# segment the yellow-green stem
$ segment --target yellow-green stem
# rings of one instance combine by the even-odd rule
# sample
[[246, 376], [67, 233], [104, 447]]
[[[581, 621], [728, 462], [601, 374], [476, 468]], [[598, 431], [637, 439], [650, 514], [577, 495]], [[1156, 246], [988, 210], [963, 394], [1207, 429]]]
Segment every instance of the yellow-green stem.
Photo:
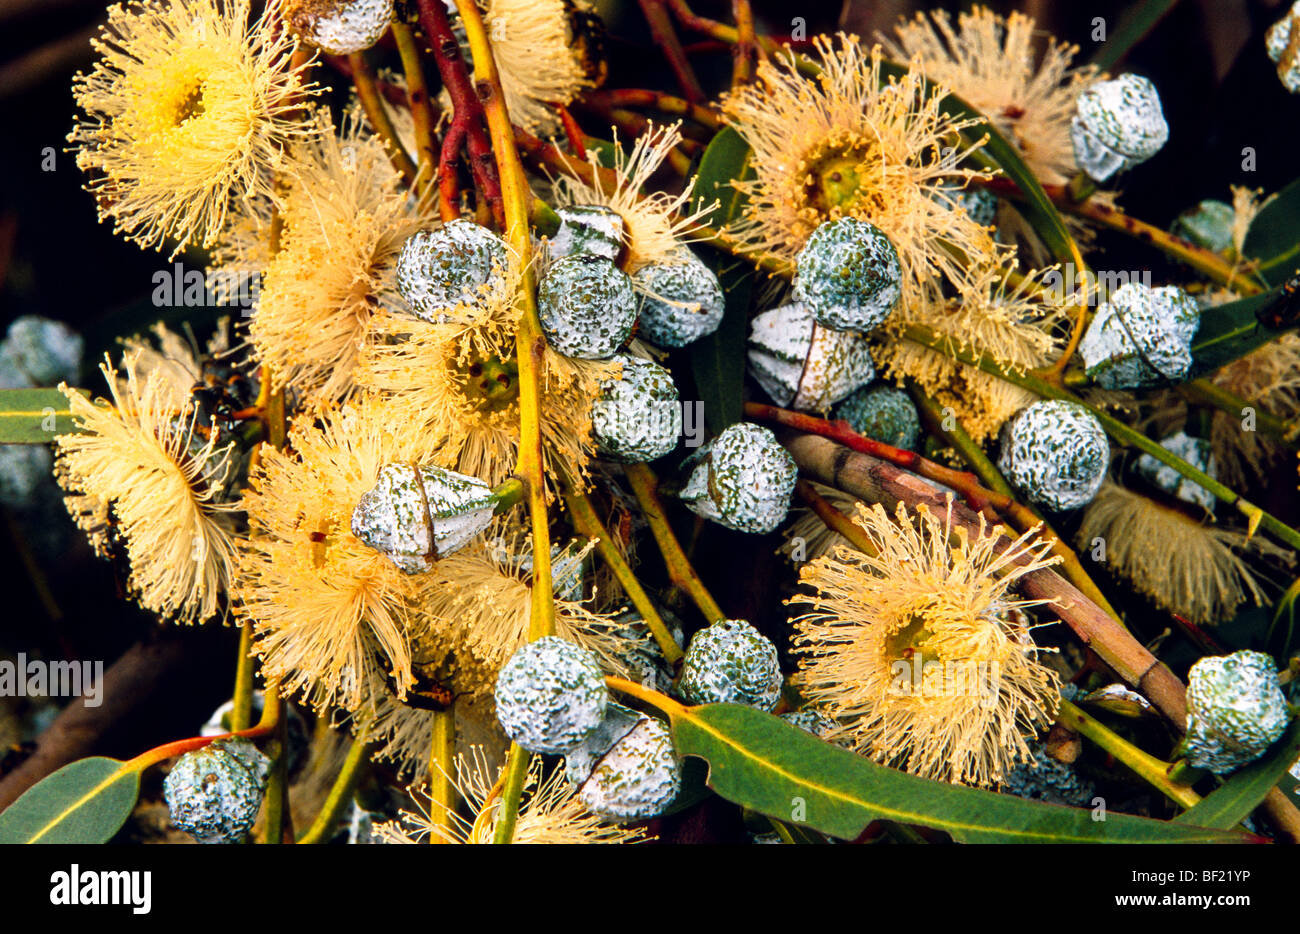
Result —
[[249, 728], [251, 721], [252, 700], [254, 691], [254, 659], [252, 651], [252, 623], [244, 622], [241, 626], [230, 728], [233, 733]]
[[[429, 816], [435, 826], [450, 830], [457, 802], [455, 747], [455, 730], [454, 707], [434, 713], [432, 729], [430, 761], [430, 792], [431, 802]], [[443, 838], [435, 833], [431, 838], [431, 842], [442, 842]]]

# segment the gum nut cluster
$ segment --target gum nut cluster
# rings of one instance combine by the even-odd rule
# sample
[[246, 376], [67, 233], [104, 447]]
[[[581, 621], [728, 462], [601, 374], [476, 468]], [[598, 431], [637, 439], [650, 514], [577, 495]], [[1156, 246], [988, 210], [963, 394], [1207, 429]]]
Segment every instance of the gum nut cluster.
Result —
[[1093, 499], [1105, 479], [1110, 457], [1109, 446], [1102, 426], [1088, 410], [1076, 403], [1057, 400], [1041, 400], [1021, 411], [1009, 422], [1005, 430], [999, 466], [1005, 477], [1035, 502], [1053, 510], [1067, 510], [1083, 506]]
[[593, 404], [591, 414], [593, 435], [601, 453], [609, 458], [626, 462], [648, 462], [673, 451], [682, 430], [682, 413], [677, 389], [668, 370], [650, 361], [619, 354], [621, 369], [620, 378], [602, 384], [600, 398]]
[[630, 729], [620, 729], [601, 754], [587, 760], [594, 763], [578, 787], [578, 798], [590, 812], [605, 819], [624, 822], [648, 819], [662, 814], [673, 802], [681, 789], [681, 767], [672, 745], [670, 732], [660, 721], [646, 716], [633, 714], [635, 720]]
[[420, 231], [407, 238], [397, 260], [395, 270], [398, 290], [416, 316], [431, 323], [446, 323], [455, 319], [458, 306], [474, 309], [483, 309], [492, 295], [504, 288], [508, 259], [508, 248], [504, 241], [486, 228], [458, 218], [433, 231]]
[[382, 37], [393, 17], [394, 0], [290, 0], [285, 9], [286, 20], [292, 32], [308, 43], [331, 55], [348, 55], [371, 47]]
[[1277, 66], [1277, 73], [1284, 86], [1292, 93], [1300, 93], [1300, 31], [1295, 28], [1300, 22], [1300, 2], [1295, 2], [1286, 14], [1271, 27], [1266, 35], [1266, 46], [1269, 57]]
[[1185, 744], [1190, 764], [1221, 774], [1233, 771], [1255, 760], [1282, 735], [1288, 723], [1290, 712], [1271, 657], [1265, 653], [1243, 650], [1230, 655], [1202, 658], [1189, 671], [1187, 698], [1189, 711]]
[[678, 683], [678, 694], [690, 704], [734, 703], [771, 711], [779, 699], [783, 679], [775, 646], [745, 620], [723, 619], [695, 633], [685, 655]]
[[726, 429], [707, 446], [680, 494], [681, 500], [696, 514], [739, 532], [766, 533], [775, 529], [786, 516], [797, 477], [797, 468], [793, 459], [768, 429], [748, 423], [739, 423]]
[[638, 328], [641, 337], [660, 347], [679, 348], [716, 331], [723, 318], [725, 303], [723, 291], [716, 273], [684, 246], [676, 251], [666, 260], [647, 264], [633, 274], [633, 283], [640, 300]]
[[607, 207], [596, 205], [576, 205], [555, 209], [561, 221], [557, 231], [546, 243], [546, 256], [551, 261], [578, 254], [594, 255], [616, 263], [624, 247], [625, 224], [621, 216]]
[[1001, 786], [1001, 791], [1020, 797], [1055, 804], [1079, 807], [1089, 806], [1096, 795], [1095, 786], [1080, 777], [1072, 767], [1052, 758], [1039, 743], [1031, 743], [1032, 758], [1018, 764], [1006, 774]]
[[1099, 309], [1078, 347], [1089, 377], [1101, 387], [1109, 389], [1138, 388], [1183, 379], [1192, 364], [1191, 344], [1200, 324], [1200, 310], [1193, 299], [1175, 285], [1155, 288], [1137, 282], [1129, 282], [1117, 289]]
[[1197, 245], [1216, 252], [1223, 252], [1233, 246], [1233, 229], [1236, 217], [1235, 209], [1227, 203], [1215, 200], [1205, 200], [1178, 216], [1173, 225], [1172, 232]]
[[753, 319], [748, 344], [748, 360], [752, 375], [778, 405], [804, 411], [823, 411], [873, 379], [875, 373], [868, 342], [856, 332], [836, 331], [818, 324], [807, 306], [794, 303], [763, 312]]
[[538, 312], [542, 331], [552, 347], [561, 354], [582, 359], [606, 359], [612, 356], [628, 341], [636, 322], [636, 301], [631, 279], [609, 259], [589, 254], [575, 254], [560, 259], [550, 267], [538, 290]]
[[54, 385], [61, 381], [75, 383], [80, 371], [84, 346], [83, 337], [60, 322], [34, 315], [26, 315], [15, 319], [8, 328], [5, 339], [0, 342], [0, 389], [25, 388]]
[[[1135, 465], [1135, 471], [1158, 488], [1188, 503], [1199, 506], [1208, 512], [1213, 512], [1216, 500], [1213, 494], [1149, 454], [1142, 454]], [[1217, 467], [1210, 444], [1207, 440], [1190, 436], [1181, 431], [1162, 440], [1161, 446], [1211, 477], [1217, 480]]]
[[1079, 95], [1076, 114], [1071, 123], [1071, 136], [1077, 166], [1097, 182], [1104, 182], [1119, 171], [1126, 170], [1149, 159], [1163, 147], [1169, 135], [1157, 89], [1147, 78], [1131, 74], [1124, 74], [1112, 80], [1097, 82]]
[[882, 383], [857, 390], [840, 403], [833, 411], [834, 418], [845, 420], [855, 432], [868, 438], [907, 450], [913, 450], [920, 439], [921, 429], [918, 412], [909, 395], [902, 389]]
[[192, 835], [198, 843], [231, 844], [240, 842], [253, 826], [259, 809], [271, 761], [244, 738], [219, 739], [204, 748], [183, 755], [164, 779], [164, 793], [173, 826]]
[[595, 653], [555, 636], [546, 636], [519, 648], [499, 671], [494, 690], [497, 717], [507, 736], [532, 753], [563, 754], [582, 743], [601, 725], [610, 697]]
[[465, 545], [491, 522], [498, 498], [484, 481], [439, 467], [394, 463], [381, 468], [375, 485], [359, 499], [351, 517], [351, 531], [356, 537], [391, 559], [404, 573], [413, 574], [428, 571], [436, 558], [452, 553]]
[[822, 739], [827, 739], [836, 728], [836, 722], [817, 710], [808, 708], [797, 711], [791, 711], [780, 715], [782, 719], [794, 726]]
[[793, 298], [810, 309], [819, 324], [837, 330], [870, 331], [885, 321], [894, 308], [901, 294], [902, 270], [895, 247], [885, 234], [871, 223], [850, 216], [822, 223], [812, 234], [796, 258], [796, 272], [793, 279]]

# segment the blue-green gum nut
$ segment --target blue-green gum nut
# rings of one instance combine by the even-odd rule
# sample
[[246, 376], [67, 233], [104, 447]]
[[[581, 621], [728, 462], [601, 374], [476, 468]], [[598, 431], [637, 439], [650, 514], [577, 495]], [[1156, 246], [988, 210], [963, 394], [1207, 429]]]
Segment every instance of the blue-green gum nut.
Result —
[[1289, 11], [1270, 28], [1266, 35], [1266, 46], [1269, 57], [1277, 66], [1277, 73], [1284, 86], [1292, 93], [1300, 93], [1300, 32], [1295, 29], [1296, 24], [1300, 22], [1300, 2], [1293, 4]]
[[1200, 310], [1193, 299], [1175, 285], [1153, 288], [1137, 281], [1120, 286], [1099, 308], [1078, 348], [1089, 377], [1101, 387], [1109, 389], [1140, 388], [1180, 380], [1185, 377], [1192, 363], [1191, 343], [1200, 325]]
[[254, 825], [271, 761], [245, 739], [233, 738], [215, 741], [206, 747], [183, 755], [164, 779], [164, 793], [173, 826], [194, 836], [198, 843], [239, 843]]
[[587, 254], [576, 254], [559, 260], [550, 267], [538, 291], [538, 312], [542, 331], [553, 349], [562, 354], [582, 359], [606, 359], [614, 355], [629, 339], [636, 321], [636, 300], [630, 278], [610, 260]]
[[737, 703], [771, 711], [779, 698], [783, 679], [775, 646], [745, 620], [723, 619], [695, 633], [686, 652], [678, 684], [678, 693], [690, 704]]
[[1071, 136], [1077, 166], [1097, 182], [1104, 182], [1117, 172], [1131, 168], [1155, 155], [1167, 141], [1168, 131], [1157, 89], [1148, 79], [1134, 74], [1124, 74], [1112, 80], [1097, 82], [1080, 94], [1077, 100], [1077, 110], [1071, 125]]
[[81, 366], [84, 342], [80, 335], [61, 322], [33, 315], [25, 315], [14, 320], [9, 327], [3, 345], [3, 365], [14, 368], [18, 373], [0, 376], [5, 382], [14, 382], [13, 389], [28, 386], [50, 386], [62, 381], [72, 383], [76, 382]]
[[660, 347], [680, 348], [715, 331], [723, 318], [725, 307], [724, 293], [715, 273], [688, 249], [682, 248], [663, 261], [644, 265], [633, 274], [633, 283], [640, 300], [638, 327], [638, 336]]
[[1075, 509], [1091, 501], [1103, 484], [1109, 464], [1109, 447], [1103, 427], [1088, 410], [1076, 403], [1057, 400], [1045, 400], [1034, 403], [1019, 413], [1006, 425], [999, 465], [1005, 477], [1035, 502], [1053, 510]]
[[807, 306], [794, 303], [763, 312], [753, 319], [748, 344], [748, 361], [751, 374], [778, 405], [804, 411], [822, 411], [873, 379], [875, 372], [868, 342], [856, 332], [836, 331], [818, 324]]
[[420, 231], [408, 237], [397, 259], [395, 271], [398, 290], [416, 316], [432, 323], [443, 323], [455, 320], [458, 305], [473, 309], [483, 309], [504, 286], [508, 260], [508, 251], [505, 242], [484, 227], [459, 218], [431, 231]]
[[1078, 807], [1090, 806], [1097, 790], [1091, 783], [1081, 778], [1072, 767], [1054, 759], [1037, 743], [1031, 743], [1032, 758], [1021, 762], [1007, 772], [1001, 784], [1001, 791], [1024, 798], [1056, 804]]
[[652, 362], [625, 355], [615, 357], [622, 366], [619, 378], [602, 384], [600, 397], [592, 406], [591, 414], [593, 435], [602, 455], [623, 462], [648, 462], [673, 451], [682, 430], [682, 413], [677, 389], [668, 370]]
[[868, 332], [883, 323], [895, 307], [901, 294], [902, 271], [895, 247], [885, 234], [873, 224], [850, 216], [822, 223], [812, 234], [796, 258], [796, 271], [793, 281], [793, 298], [808, 306], [820, 324], [833, 329]]
[[786, 516], [797, 477], [797, 468], [793, 459], [768, 429], [749, 423], [739, 423], [724, 430], [706, 449], [679, 495], [684, 504], [697, 514], [732, 529], [752, 533], [766, 533], [775, 529]]
[[593, 652], [571, 642], [548, 635], [519, 648], [499, 671], [494, 690], [497, 717], [506, 735], [530, 752], [561, 755], [581, 743], [598, 728], [604, 717], [609, 698], [602, 671]]
[[949, 205], [954, 209], [963, 210], [974, 223], [984, 227], [991, 227], [996, 222], [998, 207], [998, 199], [991, 191], [974, 183], [964, 183], [953, 181], [946, 181], [941, 184], [933, 197], [941, 203]]
[[1230, 655], [1202, 658], [1189, 671], [1187, 698], [1189, 712], [1186, 747], [1190, 764], [1221, 774], [1233, 771], [1260, 757], [1283, 733], [1291, 716], [1271, 657], [1265, 653], [1243, 650]]
[[376, 44], [387, 30], [393, 17], [394, 0], [287, 0], [284, 11], [285, 19], [291, 31], [306, 42], [332, 55], [346, 55], [364, 50]]
[[1225, 202], [1213, 200], [1205, 200], [1183, 213], [1174, 221], [1173, 232], [1199, 246], [1218, 252], [1224, 251], [1233, 246], [1233, 228], [1236, 216], [1234, 208]]
[[[1201, 507], [1209, 512], [1213, 512], [1216, 500], [1214, 495], [1149, 454], [1142, 454], [1136, 461], [1135, 471], [1158, 488], [1184, 501]], [[1181, 431], [1162, 440], [1161, 446], [1213, 478], [1217, 479], [1217, 467], [1210, 443], [1206, 440], [1190, 436]]]
[[578, 798], [591, 813], [608, 820], [619, 821], [645, 820], [662, 814], [673, 802], [681, 789], [681, 767], [673, 748], [669, 731], [659, 720], [642, 716], [631, 730], [615, 742], [596, 764], [587, 779], [579, 786]]
[[882, 383], [856, 390], [832, 410], [834, 417], [846, 421], [855, 432], [868, 438], [908, 450], [914, 450], [921, 436], [919, 413], [907, 392], [891, 385]]
[[410, 575], [431, 569], [433, 561], [462, 547], [490, 524], [498, 499], [489, 486], [481, 480], [438, 467], [396, 463], [384, 466], [378, 473], [376, 484], [360, 498], [352, 514], [351, 530], [360, 540], [389, 557], [400, 569]]
[[11, 507], [19, 507], [27, 505], [40, 487], [51, 480], [52, 458], [49, 447], [42, 445], [16, 444], [1, 444], [0, 449], [0, 504]]
[[547, 255], [552, 262], [567, 256], [578, 254], [594, 255], [613, 262], [617, 261], [623, 249], [625, 234], [625, 225], [621, 216], [607, 207], [596, 205], [576, 205], [555, 209], [561, 222], [554, 236], [547, 241]]
[[780, 715], [783, 720], [797, 727], [822, 739], [828, 739], [838, 725], [833, 720], [815, 709], [807, 708], [802, 710], [788, 712]]

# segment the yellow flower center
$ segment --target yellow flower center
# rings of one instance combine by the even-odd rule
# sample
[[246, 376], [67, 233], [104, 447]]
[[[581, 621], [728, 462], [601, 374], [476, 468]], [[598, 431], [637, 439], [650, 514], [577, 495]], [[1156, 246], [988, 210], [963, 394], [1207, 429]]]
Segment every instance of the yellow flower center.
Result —
[[842, 145], [817, 147], [805, 160], [805, 194], [809, 204], [821, 214], [832, 216], [868, 212], [879, 206], [880, 198], [874, 176], [878, 173], [873, 165], [874, 159], [870, 145], [866, 143], [857, 143], [846, 148]]
[[513, 405], [518, 396], [518, 365], [512, 360], [503, 361], [496, 357], [490, 357], [485, 360], [474, 360], [462, 371], [461, 379], [465, 396], [475, 407], [484, 412], [500, 412]]

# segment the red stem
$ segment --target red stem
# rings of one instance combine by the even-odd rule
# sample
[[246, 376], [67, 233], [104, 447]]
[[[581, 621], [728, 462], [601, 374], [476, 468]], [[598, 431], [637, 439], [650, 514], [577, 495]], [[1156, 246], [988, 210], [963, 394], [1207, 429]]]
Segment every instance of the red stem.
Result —
[[663, 52], [678, 81], [686, 98], [693, 103], [699, 104], [704, 102], [707, 97], [684, 53], [675, 29], [662, 0], [638, 0], [650, 28], [652, 40]]

